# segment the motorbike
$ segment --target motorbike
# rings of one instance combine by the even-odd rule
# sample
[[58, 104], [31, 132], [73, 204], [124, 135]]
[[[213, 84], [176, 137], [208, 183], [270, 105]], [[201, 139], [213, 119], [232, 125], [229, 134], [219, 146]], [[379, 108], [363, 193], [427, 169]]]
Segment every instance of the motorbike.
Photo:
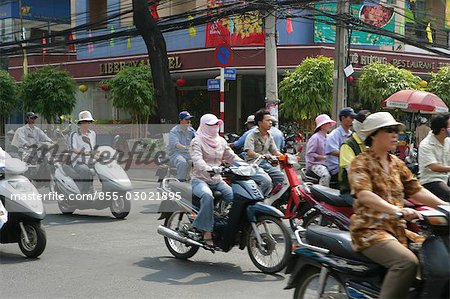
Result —
[[51, 173], [50, 191], [63, 195], [63, 199], [57, 201], [60, 211], [64, 214], [71, 214], [77, 209], [93, 209], [100, 210], [109, 208], [114, 217], [118, 219], [122, 219], [128, 216], [131, 208], [131, 196], [132, 184], [126, 172], [116, 161], [117, 153], [111, 146], [99, 146], [94, 150], [91, 145], [89, 138], [83, 136], [83, 140], [91, 146], [91, 152], [94, 153], [89, 160], [88, 166], [90, 167], [92, 175], [97, 176], [102, 186], [101, 191], [95, 191], [87, 195], [81, 193], [79, 188], [74, 179], [79, 177], [78, 173], [75, 171], [70, 162], [70, 153], [66, 153], [66, 158], [62, 158], [64, 161], [55, 160], [53, 164], [54, 169]]
[[41, 223], [46, 215], [40, 194], [35, 187], [23, 174], [27, 171], [27, 167], [26, 163], [16, 158], [12, 158], [8, 153], [5, 153], [5, 166], [0, 174], [0, 199], [2, 204], [7, 212], [7, 220], [0, 230], [0, 243], [18, 243], [20, 249], [25, 256], [29, 258], [36, 258], [42, 254], [45, 249], [47, 240], [45, 231]]
[[[375, 263], [363, 255], [352, 250], [350, 233], [330, 228], [317, 226], [311, 226], [305, 229], [296, 230], [295, 235], [299, 246], [294, 252], [296, 263], [291, 263], [287, 270], [291, 275], [288, 283], [285, 289], [295, 288], [294, 298], [378, 298], [386, 269], [380, 265]], [[426, 239], [423, 244], [411, 243], [410, 248], [419, 258], [421, 265], [421, 277], [410, 290], [409, 298], [449, 298], [450, 257], [449, 252], [449, 226], [450, 206], [440, 206], [435, 210], [420, 211], [424, 220], [415, 221], [422, 227], [422, 234]]]
[[[199, 198], [192, 194], [191, 184], [179, 182], [175, 179], [165, 179], [161, 192], [180, 194], [180, 200], [168, 200], [161, 202], [159, 220], [164, 220], [164, 224], [158, 227], [157, 232], [164, 236], [165, 244], [173, 256], [180, 259], [187, 259], [195, 255], [200, 248], [212, 251], [219, 251], [228, 252], [235, 246], [242, 250], [246, 247], [251, 260], [256, 267], [265, 273], [275, 273], [281, 271], [287, 264], [290, 255], [292, 242], [288, 228], [282, 223], [283, 214], [275, 208], [263, 203], [264, 197], [255, 182], [249, 178], [257, 172], [254, 167], [242, 161], [240, 161], [228, 166], [221, 166], [220, 174], [230, 182], [234, 197], [230, 208], [226, 210], [215, 211], [214, 215], [215, 221], [213, 232], [213, 246], [207, 245], [203, 240], [202, 233], [192, 227], [192, 223], [199, 211]], [[222, 201], [220, 192], [215, 192], [214, 196], [218, 204]]]

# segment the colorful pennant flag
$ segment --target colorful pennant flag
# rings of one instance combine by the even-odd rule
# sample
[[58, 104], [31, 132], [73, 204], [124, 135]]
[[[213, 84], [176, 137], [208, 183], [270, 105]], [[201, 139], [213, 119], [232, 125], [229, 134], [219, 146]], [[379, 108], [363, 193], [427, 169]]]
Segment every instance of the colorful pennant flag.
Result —
[[[88, 53], [92, 53], [94, 51], [94, 47], [93, 42], [89, 42], [87, 48], [88, 46]], [[91, 38], [92, 38], [92, 30], [89, 29], [88, 33], [88, 37]]]
[[46, 50], [47, 50], [45, 46], [47, 44], [46, 37], [45, 33], [42, 33], [42, 46], [43, 44], [42, 53], [45, 54], [46, 54]]
[[[130, 49], [131, 49], [131, 36], [129, 36], [127, 40], [127, 48]], [[129, 27], [129, 31], [131, 28], [132, 27]]]
[[[110, 47], [114, 47], [115, 46], [115, 42], [114, 37], [111, 37], [110, 42]], [[115, 29], [113, 25], [111, 28], [111, 34], [115, 33]]]
[[[189, 27], [188, 32], [189, 30], [189, 34], [191, 37], [195, 37], [196, 35], [196, 29], [193, 25], [192, 27], [192, 23], [189, 23]], [[190, 21], [194, 20], [194, 17], [190, 15], [188, 17], [189, 22]]]
[[289, 18], [287, 18], [286, 23], [286, 30], [288, 34], [290, 34], [294, 31], [293, 28], [292, 20], [289, 16]]
[[234, 33], [234, 22], [233, 17], [230, 17], [229, 20], [229, 27], [230, 35], [233, 35]]
[[[76, 51], [76, 47], [74, 43], [70, 43], [72, 44], [69, 44], [69, 50], [70, 52], [74, 52]], [[68, 40], [70, 41], [74, 41], [75, 39], [74, 35], [71, 33], [70, 35], [69, 33]]]
[[432, 33], [431, 26], [430, 22], [429, 22], [426, 28], [427, 37], [429, 42], [429, 43], [433, 43], [433, 38]]

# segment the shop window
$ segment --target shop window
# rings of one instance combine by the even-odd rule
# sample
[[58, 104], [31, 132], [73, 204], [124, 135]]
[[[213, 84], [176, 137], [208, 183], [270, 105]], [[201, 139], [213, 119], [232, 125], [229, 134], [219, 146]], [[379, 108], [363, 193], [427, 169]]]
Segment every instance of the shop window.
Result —
[[89, 11], [89, 21], [92, 25], [92, 23], [97, 23], [90, 26], [91, 29], [95, 29], [106, 28], [107, 26], [107, 0], [90, 0], [88, 1]]

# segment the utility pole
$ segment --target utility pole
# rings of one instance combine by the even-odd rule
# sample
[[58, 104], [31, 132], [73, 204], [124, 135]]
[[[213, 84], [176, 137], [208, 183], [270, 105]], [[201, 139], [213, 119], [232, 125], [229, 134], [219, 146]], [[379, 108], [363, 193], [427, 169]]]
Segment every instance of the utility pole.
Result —
[[23, 25], [23, 15], [22, 0], [19, 0], [19, 6], [20, 26], [20, 30], [21, 34], [20, 36], [22, 41], [21, 46], [22, 44], [23, 58], [23, 76], [26, 76], [28, 73], [28, 66], [27, 55], [25, 47], [26, 45], [24, 41], [25, 41], [26, 37], [26, 31]]
[[[347, 101], [346, 96], [346, 84], [344, 70], [346, 66], [347, 61], [347, 45], [348, 31], [344, 22], [339, 20], [336, 27], [335, 49], [334, 56], [333, 88], [333, 97], [332, 114], [332, 118], [338, 121], [339, 119], [339, 112], [342, 108], [346, 106]], [[348, 0], [339, 0], [337, 8], [337, 15], [341, 17], [345, 13], [349, 13], [350, 6]]]
[[265, 56], [266, 78], [266, 108], [270, 111], [271, 115], [278, 119], [278, 92], [277, 63], [277, 56], [276, 33], [276, 18], [274, 9], [267, 12], [267, 16], [265, 18]]

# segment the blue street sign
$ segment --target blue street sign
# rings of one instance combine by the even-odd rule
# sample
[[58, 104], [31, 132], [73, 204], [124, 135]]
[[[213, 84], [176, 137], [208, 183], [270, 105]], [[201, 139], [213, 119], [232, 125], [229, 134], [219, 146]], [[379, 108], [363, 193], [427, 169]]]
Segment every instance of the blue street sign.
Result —
[[220, 91], [220, 80], [218, 79], [208, 79], [207, 82], [207, 87], [208, 91]]
[[224, 45], [224, 44], [216, 47], [214, 55], [217, 65], [224, 67], [228, 66], [232, 61], [233, 59], [233, 53], [231, 47], [228, 45]]
[[236, 80], [236, 69], [234, 68], [225, 68], [224, 73], [224, 79], [227, 80]]

